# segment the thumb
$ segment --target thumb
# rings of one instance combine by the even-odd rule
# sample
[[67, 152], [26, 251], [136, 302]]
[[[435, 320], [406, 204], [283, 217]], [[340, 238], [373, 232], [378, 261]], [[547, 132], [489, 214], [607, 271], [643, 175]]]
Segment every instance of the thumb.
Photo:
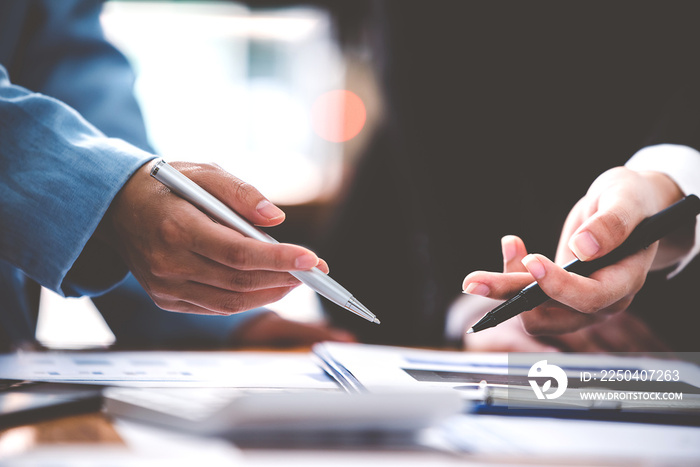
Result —
[[616, 204], [600, 210], [582, 224], [574, 233], [568, 242], [568, 246], [578, 259], [585, 261], [589, 261], [605, 255], [621, 244], [645, 217], [640, 209], [631, 209], [622, 204]]

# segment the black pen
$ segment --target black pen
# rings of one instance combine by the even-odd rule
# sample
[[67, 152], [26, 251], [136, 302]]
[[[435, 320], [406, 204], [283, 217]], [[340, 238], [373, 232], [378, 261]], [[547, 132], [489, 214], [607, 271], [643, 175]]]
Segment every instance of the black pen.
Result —
[[[622, 244], [605, 256], [589, 261], [582, 261], [575, 259], [563, 267], [566, 271], [584, 276], [588, 276], [598, 270], [613, 264], [647, 247], [682, 226], [683, 222], [688, 222], [700, 213], [700, 199], [695, 195], [690, 195], [654, 215], [643, 220], [639, 224]], [[515, 296], [487, 313], [483, 318], [469, 329], [466, 333], [472, 333], [493, 327], [525, 311], [531, 310], [549, 299], [537, 283], [533, 282], [523, 289]]]

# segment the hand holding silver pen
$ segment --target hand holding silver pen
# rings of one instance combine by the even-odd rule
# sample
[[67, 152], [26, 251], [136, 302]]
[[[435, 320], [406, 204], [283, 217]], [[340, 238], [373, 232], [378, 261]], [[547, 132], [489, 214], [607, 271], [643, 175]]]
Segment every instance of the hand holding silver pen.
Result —
[[[113, 252], [118, 252], [123, 261], [156, 305], [165, 310], [188, 313], [226, 315], [263, 306], [281, 299], [301, 282], [287, 273], [291, 270], [306, 270], [316, 266], [327, 271], [327, 265], [311, 251], [300, 246], [288, 244], [266, 244], [248, 238], [216, 222], [190, 203], [177, 196], [149, 175], [155, 161], [144, 165], [133, 174], [112, 201], [95, 235], [112, 248], [94, 252], [110, 264], [119, 265]], [[173, 165], [256, 224], [263, 226], [273, 226], [283, 222], [285, 214], [254, 188], [214, 165], [179, 162]], [[104, 268], [121, 275], [124, 268]], [[93, 280], [100, 281], [104, 273]]]
[[[277, 244], [278, 242], [265, 233], [254, 227], [227, 206], [191, 180], [161, 159], [152, 168], [151, 175], [170, 189], [176, 194], [191, 203], [216, 221], [252, 239], [269, 244]], [[317, 268], [315, 267], [309, 270], [290, 270], [289, 273], [310, 287], [318, 293], [346, 309], [374, 323], [379, 323], [378, 319], [346, 290]]]

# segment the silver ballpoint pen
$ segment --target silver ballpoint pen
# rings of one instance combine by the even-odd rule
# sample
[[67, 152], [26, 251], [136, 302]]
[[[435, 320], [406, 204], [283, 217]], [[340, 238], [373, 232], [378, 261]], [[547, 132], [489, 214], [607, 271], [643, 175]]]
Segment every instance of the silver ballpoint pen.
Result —
[[[161, 159], [154, 166], [151, 170], [151, 175], [177, 195], [188, 201], [221, 224], [231, 228], [248, 237], [267, 243], [279, 243], [272, 237], [253, 226], [224, 204], [179, 171]], [[321, 295], [340, 306], [369, 321], [379, 324], [380, 320], [338, 283], [315, 267], [310, 270], [304, 271], [288, 271], [295, 277]]]

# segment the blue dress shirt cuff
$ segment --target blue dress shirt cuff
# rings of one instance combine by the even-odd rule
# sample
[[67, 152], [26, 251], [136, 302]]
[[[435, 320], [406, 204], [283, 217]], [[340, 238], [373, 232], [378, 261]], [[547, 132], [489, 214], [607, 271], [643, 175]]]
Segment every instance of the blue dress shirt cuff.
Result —
[[[89, 248], [90, 258], [76, 263], [116, 194], [135, 171], [154, 156], [120, 140], [107, 138], [72, 109], [59, 101], [11, 84], [4, 68], [0, 65], [0, 139], [3, 143], [0, 149], [0, 196], [3, 200], [0, 210], [0, 258], [10, 263], [44, 286], [65, 295], [73, 295], [108, 288], [125, 273], [123, 264], [115, 265], [115, 253], [108, 248]], [[70, 283], [70, 278], [92, 278], [87, 284]], [[67, 274], [75, 265], [87, 269], [80, 271], [74, 270], [66, 282]], [[105, 270], [111, 266], [120, 269], [112, 272]], [[107, 261], [101, 264], [100, 257]]]

